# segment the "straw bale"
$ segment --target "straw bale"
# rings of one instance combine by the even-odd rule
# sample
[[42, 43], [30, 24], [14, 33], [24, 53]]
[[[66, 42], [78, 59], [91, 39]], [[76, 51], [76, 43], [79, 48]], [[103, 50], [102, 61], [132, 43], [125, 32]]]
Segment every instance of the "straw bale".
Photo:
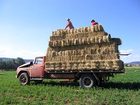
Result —
[[78, 28], [77, 31], [77, 33], [81, 33], [81, 28]]
[[78, 33], [77, 32], [77, 29], [74, 29], [74, 34]]
[[69, 33], [68, 31], [70, 30], [65, 29], [67, 30], [65, 30], [66, 34], [70, 34]]
[[110, 42], [111, 38], [112, 39], [110, 34], [108, 35], [107, 36], [107, 42]]
[[90, 32], [92, 32], [91, 27], [87, 27], [87, 31]]
[[97, 25], [99, 31], [104, 31], [103, 27], [101, 26], [103, 25]]
[[90, 44], [93, 43], [89, 40], [92, 39], [88, 37], [87, 40], [87, 44]]
[[54, 35], [57, 35], [57, 31], [54, 31]]
[[108, 70], [110, 69], [119, 70], [124, 68], [123, 63], [121, 60], [93, 60], [95, 61], [81, 62], [75, 62], [61, 63], [56, 63], [46, 64], [46, 68], [53, 69], [54, 66], [55, 70], [59, 69], [70, 70], [70, 69], [73, 70], [77, 69], [75, 70], [88, 69], [86, 70], [91, 69], [104, 69]]
[[98, 39], [96, 38], [98, 37], [94, 37], [94, 40], [96, 43]]
[[95, 30], [97, 33], [98, 29], [98, 25], [94, 25]]
[[70, 29], [70, 34], [74, 34], [74, 29]]
[[64, 69], [69, 70], [71, 69], [71, 66], [69, 62], [66, 63], [66, 68]]
[[94, 26], [91, 26], [90, 28], [91, 32], [95, 32], [95, 30]]
[[108, 40], [107, 36], [103, 36], [103, 42], [108, 42]]
[[110, 69], [119, 70], [123, 68], [123, 62], [120, 60], [119, 55], [118, 45], [122, 44], [119, 38], [111, 38], [111, 35], [105, 32], [104, 31], [103, 27], [100, 25], [96, 25], [94, 26], [86, 27], [82, 27], [77, 29], [65, 30], [60, 29], [52, 32], [52, 36], [50, 37], [49, 46], [47, 50], [46, 57], [46, 69], [53, 70], [61, 70], [59, 69], [68, 70], [76, 70], [87, 69], [85, 70], [92, 69], [103, 69], [108, 70]]
[[84, 27], [84, 32], [88, 32], [88, 27]]
[[77, 42], [75, 38], [74, 41], [74, 45], [77, 45]]
[[52, 36], [56, 35], [55, 34], [54, 30], [53, 32], [52, 30]]
[[68, 29], [66, 29], [66, 33], [69, 34], [70, 34], [70, 30]]

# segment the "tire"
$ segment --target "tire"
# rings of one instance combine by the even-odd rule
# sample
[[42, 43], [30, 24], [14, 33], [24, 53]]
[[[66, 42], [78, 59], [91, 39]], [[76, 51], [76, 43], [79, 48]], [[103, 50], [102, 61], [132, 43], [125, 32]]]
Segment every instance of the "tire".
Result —
[[21, 85], [25, 85], [29, 84], [30, 80], [28, 74], [26, 73], [21, 73], [19, 76], [19, 81]]
[[83, 88], [91, 88], [95, 86], [96, 86], [96, 80], [93, 75], [89, 74], [90, 75], [87, 74], [85, 74], [81, 76], [79, 82], [80, 87]]

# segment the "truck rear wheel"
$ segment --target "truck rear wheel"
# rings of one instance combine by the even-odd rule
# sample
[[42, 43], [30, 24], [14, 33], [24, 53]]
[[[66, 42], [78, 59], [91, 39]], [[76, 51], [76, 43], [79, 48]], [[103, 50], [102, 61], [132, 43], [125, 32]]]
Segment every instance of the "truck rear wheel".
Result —
[[30, 81], [27, 73], [23, 72], [25, 73], [21, 73], [19, 76], [19, 81], [21, 85], [25, 85], [29, 84]]
[[81, 76], [79, 82], [80, 87], [85, 88], [90, 88], [95, 86], [96, 84], [96, 80], [93, 75], [89, 74], [90, 75], [87, 74], [85, 74]]

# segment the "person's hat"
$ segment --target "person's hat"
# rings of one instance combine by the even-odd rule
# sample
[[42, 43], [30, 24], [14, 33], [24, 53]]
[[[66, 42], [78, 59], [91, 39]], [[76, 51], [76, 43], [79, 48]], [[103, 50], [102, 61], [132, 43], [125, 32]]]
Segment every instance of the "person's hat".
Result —
[[71, 20], [69, 19], [68, 17], [67, 21]]
[[95, 20], [91, 20], [91, 22], [95, 22]]

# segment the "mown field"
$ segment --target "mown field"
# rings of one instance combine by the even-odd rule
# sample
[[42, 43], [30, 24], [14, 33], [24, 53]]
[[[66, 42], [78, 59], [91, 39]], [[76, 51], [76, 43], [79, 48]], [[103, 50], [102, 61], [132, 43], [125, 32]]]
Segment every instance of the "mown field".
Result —
[[45, 80], [42, 84], [37, 84], [33, 83], [27, 86], [21, 86], [18, 81], [19, 80], [15, 78], [16, 73], [13, 71], [4, 72], [0, 72], [0, 105], [8, 105], [6, 104], [13, 105], [140, 105], [140, 68], [126, 68], [126, 73], [117, 75], [113, 78], [107, 83], [102, 86], [93, 88], [91, 89], [83, 89], [79, 88], [78, 84], [74, 83], [67, 83], [49, 80]]

